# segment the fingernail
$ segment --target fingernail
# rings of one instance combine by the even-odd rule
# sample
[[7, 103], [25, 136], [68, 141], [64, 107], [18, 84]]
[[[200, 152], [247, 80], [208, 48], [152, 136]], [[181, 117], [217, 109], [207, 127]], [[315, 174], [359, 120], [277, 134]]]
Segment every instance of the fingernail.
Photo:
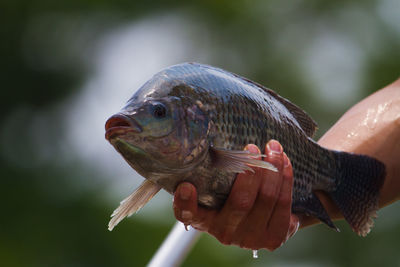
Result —
[[283, 151], [282, 147], [278, 141], [274, 140], [270, 140], [267, 144], [267, 149], [273, 153], [276, 154], [281, 154]]
[[189, 200], [191, 196], [192, 190], [191, 186], [188, 184], [184, 184], [180, 186], [180, 190], [179, 195], [182, 200]]
[[245, 145], [247, 146], [243, 149], [245, 150], [255, 154], [260, 154], [261, 152], [257, 146], [252, 144], [248, 144], [250, 145]]
[[295, 226], [295, 228], [291, 234], [290, 232], [289, 238], [293, 237], [297, 232], [299, 228], [300, 224], [300, 222], [297, 222]]
[[285, 168], [289, 166], [289, 160], [285, 152], [284, 153], [284, 166]]
[[191, 220], [193, 216], [192, 212], [188, 211], [182, 211], [181, 216], [182, 220], [185, 221], [189, 221]]

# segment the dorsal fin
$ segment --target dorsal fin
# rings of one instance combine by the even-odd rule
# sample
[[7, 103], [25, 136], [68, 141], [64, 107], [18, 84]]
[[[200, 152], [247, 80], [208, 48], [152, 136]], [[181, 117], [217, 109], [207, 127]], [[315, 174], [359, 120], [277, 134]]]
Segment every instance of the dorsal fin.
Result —
[[303, 110], [288, 100], [279, 95], [275, 92], [269, 89], [265, 88], [262, 89], [267, 90], [268, 94], [269, 93], [287, 108], [290, 112], [296, 119], [305, 133], [310, 137], [313, 137], [318, 127], [317, 123]]
[[317, 129], [317, 123], [303, 110], [288, 100], [279, 95], [275, 92], [272, 90], [267, 88], [262, 85], [248, 79], [235, 74], [233, 75], [237, 77], [238, 77], [253, 85], [254, 85], [260, 88], [273, 97], [286, 107], [289, 111], [295, 118], [298, 122], [301, 128], [309, 137], [313, 137]]
[[211, 69], [224, 72], [229, 74], [246, 82], [261, 89], [273, 97], [287, 108], [290, 113], [291, 113], [298, 123], [300, 127], [308, 137], [313, 137], [317, 129], [317, 124], [307, 113], [297, 106], [288, 100], [279, 95], [272, 90], [267, 88], [260, 84], [234, 73], [217, 68], [211, 66], [195, 63], [190, 63], [188, 64], [198, 65], [202, 67]]

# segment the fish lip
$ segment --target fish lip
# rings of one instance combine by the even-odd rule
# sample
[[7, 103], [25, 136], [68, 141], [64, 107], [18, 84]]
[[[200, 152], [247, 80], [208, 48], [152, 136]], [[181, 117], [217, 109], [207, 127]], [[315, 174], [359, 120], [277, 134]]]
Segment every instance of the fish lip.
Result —
[[107, 140], [111, 140], [114, 136], [122, 134], [131, 133], [135, 133], [137, 134], [142, 132], [142, 129], [138, 123], [132, 118], [131, 117], [121, 113], [119, 113], [110, 117], [106, 122], [105, 127], [106, 131], [105, 133], [105, 137]]
[[119, 135], [121, 135], [126, 134], [130, 132], [133, 133], [138, 133], [129, 127], [113, 127], [109, 129], [107, 129], [105, 134], [105, 138], [110, 141], [110, 140]]

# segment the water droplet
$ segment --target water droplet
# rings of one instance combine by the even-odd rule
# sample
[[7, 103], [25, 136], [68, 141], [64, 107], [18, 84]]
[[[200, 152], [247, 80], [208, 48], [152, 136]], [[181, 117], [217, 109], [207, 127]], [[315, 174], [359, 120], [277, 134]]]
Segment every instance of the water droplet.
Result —
[[256, 259], [258, 258], [258, 250], [253, 250], [253, 258]]

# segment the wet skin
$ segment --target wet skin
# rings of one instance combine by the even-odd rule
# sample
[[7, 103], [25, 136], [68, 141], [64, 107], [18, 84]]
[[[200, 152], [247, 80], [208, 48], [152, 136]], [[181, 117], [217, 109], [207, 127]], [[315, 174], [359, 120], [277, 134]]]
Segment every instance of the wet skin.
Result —
[[[176, 218], [186, 224], [190, 224], [195, 228], [210, 233], [224, 244], [230, 244], [252, 249], [258, 249], [265, 248], [271, 250], [278, 248], [288, 238], [295, 232], [299, 222], [302, 228], [320, 222], [314, 218], [304, 216], [299, 218], [291, 213], [292, 173], [290, 161], [286, 168], [284, 163], [287, 158], [284, 153], [271, 153], [273, 146], [270, 142], [266, 149], [268, 157], [264, 159], [278, 166], [279, 172], [275, 173], [265, 170], [256, 170], [255, 174], [249, 173], [238, 175], [228, 199], [222, 210], [218, 211], [205, 209], [197, 205], [195, 188], [189, 183], [181, 183], [174, 194], [174, 210]], [[374, 156], [385, 164], [387, 168], [387, 175], [380, 196], [379, 206], [382, 207], [400, 199], [400, 165], [398, 161], [400, 154], [400, 93], [400, 79], [370, 96], [354, 106], [320, 139], [319, 144], [328, 148]], [[316, 192], [330, 217], [341, 220], [342, 216], [333, 202], [323, 193]], [[254, 151], [258, 148], [249, 144], [248, 149]], [[264, 186], [268, 183], [268, 187]]]
[[[189, 183], [181, 183], [174, 195], [174, 211], [177, 219], [199, 230], [208, 232], [214, 236], [222, 243], [228, 245], [232, 244], [245, 248], [254, 249], [265, 248], [271, 250], [278, 248], [287, 239], [296, 232], [299, 225], [299, 220], [297, 216], [291, 213], [293, 174], [290, 161], [277, 141], [271, 140], [266, 146], [266, 153], [267, 157], [262, 159], [271, 163], [278, 168], [279, 172], [256, 168], [254, 173], [250, 172], [238, 175], [230, 194], [223, 208], [219, 211], [207, 209], [197, 206], [197, 195], [194, 186]], [[256, 145], [248, 145], [247, 149], [254, 153], [261, 153]]]

